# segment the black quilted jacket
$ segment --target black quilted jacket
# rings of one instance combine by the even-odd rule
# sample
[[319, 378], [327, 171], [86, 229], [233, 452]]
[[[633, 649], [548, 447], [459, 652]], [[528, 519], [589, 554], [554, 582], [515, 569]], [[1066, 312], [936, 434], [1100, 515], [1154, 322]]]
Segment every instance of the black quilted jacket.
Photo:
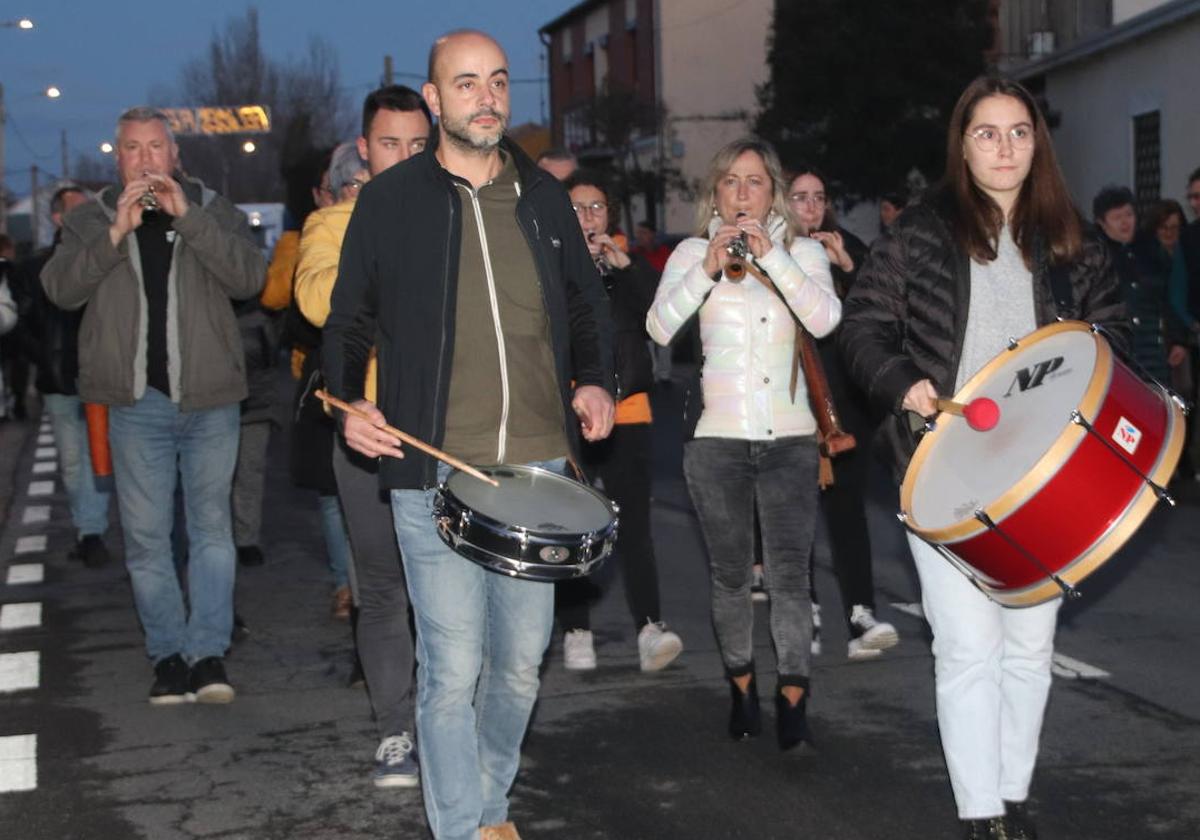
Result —
[[[949, 223], [951, 206], [946, 195], [935, 191], [920, 202], [907, 208], [888, 233], [876, 240], [844, 304], [838, 344], [850, 374], [878, 410], [890, 413], [882, 427], [898, 478], [903, 475], [916, 444], [914, 417], [900, 408], [909, 387], [928, 377], [940, 395], [952, 395], [963, 345], [969, 306], [970, 278], [969, 259], [953, 240]], [[1072, 299], [1068, 311], [1058, 313], [1051, 287], [1048, 260], [1038, 259], [1034, 272], [1036, 318], [1040, 328], [1059, 317], [1097, 323], [1106, 328], [1121, 351], [1129, 345], [1129, 329], [1118, 280], [1106, 246], [1088, 231], [1080, 259], [1066, 268]]]

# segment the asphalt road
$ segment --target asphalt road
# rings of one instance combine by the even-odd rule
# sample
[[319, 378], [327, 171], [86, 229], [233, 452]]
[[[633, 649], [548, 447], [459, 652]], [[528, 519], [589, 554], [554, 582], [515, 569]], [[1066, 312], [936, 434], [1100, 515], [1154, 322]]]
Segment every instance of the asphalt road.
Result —
[[[108, 538], [118, 560], [102, 570], [89, 570], [66, 557], [73, 538], [60, 482], [47, 495], [30, 496], [31, 485], [57, 476], [38, 472], [38, 427], [33, 423], [0, 425], [0, 602], [9, 618], [0, 633], [0, 695], [0, 836], [3, 840], [231, 838], [426, 838], [419, 792], [376, 791], [368, 780], [376, 738], [365, 692], [345, 687], [350, 657], [349, 628], [328, 618], [329, 594], [315, 496], [289, 487], [284, 433], [273, 439], [266, 505], [265, 567], [239, 570], [237, 603], [252, 631], [227, 660], [239, 696], [232, 706], [149, 707], [145, 699], [153, 675], [144, 655], [115, 525]], [[727, 697], [708, 617], [706, 562], [679, 469], [677, 388], [656, 394], [657, 442], [654, 521], [666, 621], [683, 636], [686, 650], [676, 665], [653, 676], [638, 672], [634, 631], [613, 563], [598, 576], [604, 592], [593, 613], [600, 668], [583, 676], [563, 670], [559, 637], [547, 656], [542, 689], [513, 796], [513, 815], [524, 837], [659, 840], [722, 838], [950, 838], [959, 836], [934, 718], [932, 672], [926, 625], [908, 606], [918, 600], [915, 579], [894, 518], [894, 496], [881, 479], [871, 509], [880, 614], [899, 628], [903, 642], [876, 662], [853, 664], [845, 660], [845, 628], [827, 620], [824, 654], [816, 660], [810, 709], [815, 745], [781, 756], [770, 737], [736, 744], [723, 735]], [[1064, 608], [1057, 646], [1062, 658], [1049, 705], [1033, 799], [1043, 838], [1194, 838], [1200, 835], [1200, 693], [1196, 647], [1200, 593], [1200, 493], [1186, 485], [1178, 508], [1159, 510], [1127, 548], [1084, 585], [1084, 599]], [[838, 613], [838, 596], [826, 556], [820, 555], [817, 584], [828, 615]], [[764, 670], [773, 662], [763, 606], [756, 637]], [[40, 563], [43, 582], [16, 583]]]

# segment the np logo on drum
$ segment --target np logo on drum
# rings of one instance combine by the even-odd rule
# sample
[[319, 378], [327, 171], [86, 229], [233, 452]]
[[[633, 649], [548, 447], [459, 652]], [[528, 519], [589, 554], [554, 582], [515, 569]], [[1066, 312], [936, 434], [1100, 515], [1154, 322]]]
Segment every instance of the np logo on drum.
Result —
[[1142, 438], [1142, 432], [1122, 415], [1113, 433], [1112, 438], [1120, 447], [1130, 454], [1134, 454]]
[[1048, 376], [1061, 368], [1064, 362], [1064, 357], [1058, 356], [1051, 359], [1035, 363], [1032, 367], [1019, 369], [1016, 374], [1008, 390], [1004, 393], [1005, 398], [1011, 396], [1013, 389], [1017, 387], [1021, 393], [1041, 385]]

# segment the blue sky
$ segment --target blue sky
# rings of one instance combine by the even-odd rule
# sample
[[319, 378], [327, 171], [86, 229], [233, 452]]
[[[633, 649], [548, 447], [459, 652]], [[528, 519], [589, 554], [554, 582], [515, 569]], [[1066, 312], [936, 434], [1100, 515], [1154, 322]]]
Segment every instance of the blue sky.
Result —
[[[435, 36], [453, 28], [475, 27], [495, 35], [508, 52], [514, 79], [543, 76], [537, 29], [576, 4], [579, 0], [435, 0], [423, 3], [358, 0], [336, 3], [307, 0], [207, 0], [200, 2], [125, 0], [21, 0], [0, 3], [0, 21], [30, 16], [37, 26], [32, 32], [0, 28], [0, 77], [9, 119], [6, 132], [5, 181], [18, 193], [27, 192], [32, 163], [56, 175], [61, 169], [60, 132], [66, 129], [72, 164], [78, 151], [93, 151], [111, 135], [116, 114], [127, 107], [145, 102], [152, 87], [175, 86], [184, 63], [204, 54], [213, 32], [254, 4], [258, 8], [264, 52], [275, 59], [304, 54], [311, 35], [320, 35], [330, 42], [340, 57], [341, 82], [354, 101], [378, 84], [385, 54], [392, 54], [398, 82], [415, 83], [399, 73], [423, 73], [429, 44]], [[513, 90], [513, 123], [538, 120], [543, 89], [536, 84], [519, 84]], [[52, 83], [64, 91], [59, 100], [48, 100], [41, 92]]]

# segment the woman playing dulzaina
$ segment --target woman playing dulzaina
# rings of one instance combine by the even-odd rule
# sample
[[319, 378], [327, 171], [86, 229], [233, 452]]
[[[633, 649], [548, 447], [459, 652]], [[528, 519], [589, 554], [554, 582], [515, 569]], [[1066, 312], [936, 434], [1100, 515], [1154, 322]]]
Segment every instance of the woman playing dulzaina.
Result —
[[817, 506], [818, 460], [815, 419], [809, 408], [803, 380], [794, 380], [793, 354], [797, 322], [819, 337], [836, 327], [841, 311], [824, 249], [815, 239], [792, 238], [780, 165], [773, 147], [757, 138], [743, 138], [727, 145], [714, 157], [697, 212], [697, 235], [680, 243], [668, 261], [646, 323], [653, 340], [667, 345], [697, 313], [703, 353], [702, 386], [704, 406], [692, 440], [685, 444], [684, 472], [710, 558], [713, 622], [731, 691], [730, 735], [738, 739], [760, 734], [761, 722], [753, 653], [751, 583], [756, 509], [761, 528], [766, 582], [771, 594], [771, 634], [777, 657], [776, 711], [779, 746], [788, 750], [808, 738], [806, 715], [812, 623], [808, 573]]

